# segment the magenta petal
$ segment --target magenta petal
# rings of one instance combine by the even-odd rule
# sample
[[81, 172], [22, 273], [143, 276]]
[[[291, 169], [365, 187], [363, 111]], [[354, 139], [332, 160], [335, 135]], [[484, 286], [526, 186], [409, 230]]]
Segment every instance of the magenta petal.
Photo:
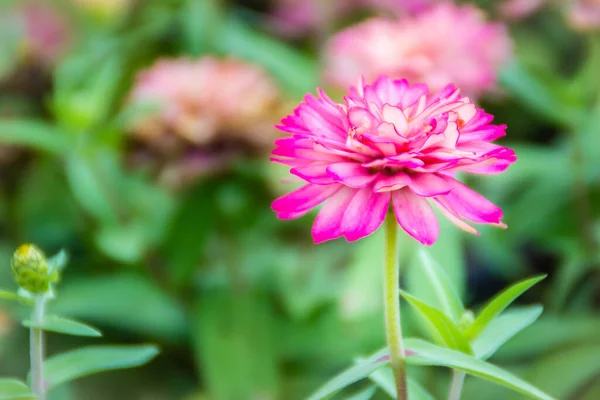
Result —
[[366, 132], [370, 132], [375, 130], [379, 124], [379, 122], [375, 116], [368, 110], [363, 108], [357, 107], [351, 107], [348, 112], [348, 119], [350, 126], [360, 133]]
[[381, 192], [397, 190], [402, 188], [410, 184], [411, 178], [408, 174], [401, 172], [391, 175], [387, 175], [381, 174], [373, 186], [373, 190], [376, 192]]
[[354, 241], [369, 235], [377, 230], [383, 222], [389, 208], [390, 196], [388, 193], [374, 193], [371, 188], [365, 188], [358, 191], [348, 205], [344, 215], [342, 226], [342, 233], [348, 241]]
[[329, 197], [333, 195], [344, 186], [339, 184], [325, 185], [320, 185], [308, 184], [300, 188], [275, 200], [272, 204], [272, 208], [275, 212], [278, 218], [283, 219], [292, 219], [300, 217], [307, 213], [311, 209], [315, 207]]
[[336, 182], [328, 175], [326, 170], [329, 164], [327, 163], [312, 163], [314, 164], [299, 166], [291, 169], [290, 172], [295, 175], [305, 180], [310, 183], [322, 185], [332, 184]]
[[458, 227], [463, 230], [469, 233], [476, 235], [480, 234], [475, 228], [463, 221], [455, 210], [451, 207], [443, 196], [433, 199], [434, 203], [437, 205], [439, 210], [453, 223]]
[[424, 197], [430, 197], [449, 193], [452, 189], [452, 187], [445, 179], [434, 173], [416, 173], [411, 175], [411, 180], [408, 185], [413, 192], [418, 195]]
[[369, 188], [355, 190], [348, 188], [344, 188], [329, 199], [317, 217], [313, 226], [312, 232], [314, 240], [317, 243], [343, 236], [349, 241], [354, 241], [369, 235], [377, 230], [383, 222], [389, 208], [390, 197], [388, 193], [381, 194], [375, 193]]
[[452, 191], [444, 197], [449, 205], [460, 215], [465, 218], [476, 223], [499, 224], [503, 216], [502, 210], [484, 197], [471, 189], [462, 183], [450, 177], [445, 177], [445, 179], [452, 187]]
[[341, 187], [343, 188], [333, 195], [325, 204], [317, 216], [312, 228], [312, 235], [315, 243], [319, 243], [336, 238], [341, 236], [341, 226], [345, 210], [347, 205], [351, 200], [356, 191], [348, 187]]
[[353, 188], [362, 188], [368, 185], [376, 179], [379, 173], [372, 173], [366, 168], [357, 163], [351, 162], [345, 163], [338, 163], [330, 165], [327, 169], [328, 175], [335, 180]]
[[439, 234], [439, 225], [435, 214], [432, 208], [426, 199], [413, 194], [407, 187], [398, 191], [392, 192], [392, 200], [394, 212], [398, 222], [407, 233], [418, 241], [425, 245], [431, 245], [436, 241]]

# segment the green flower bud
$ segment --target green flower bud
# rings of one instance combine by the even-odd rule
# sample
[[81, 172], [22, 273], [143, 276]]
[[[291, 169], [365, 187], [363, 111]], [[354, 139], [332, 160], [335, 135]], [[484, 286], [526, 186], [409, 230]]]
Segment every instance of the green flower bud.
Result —
[[24, 244], [19, 247], [13, 255], [11, 265], [12, 273], [17, 284], [23, 289], [33, 294], [40, 294], [48, 292], [51, 284], [57, 281], [59, 277], [58, 271], [50, 267], [44, 254], [38, 247], [32, 244]]
[[461, 317], [458, 325], [460, 330], [464, 332], [466, 330], [473, 324], [475, 320], [475, 316], [471, 310], [466, 310]]

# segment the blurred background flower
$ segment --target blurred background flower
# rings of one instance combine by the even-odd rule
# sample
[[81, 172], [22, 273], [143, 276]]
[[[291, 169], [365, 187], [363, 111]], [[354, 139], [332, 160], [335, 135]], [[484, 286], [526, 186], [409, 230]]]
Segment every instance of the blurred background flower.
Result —
[[567, 13], [568, 21], [575, 29], [584, 31], [598, 29], [600, 28], [600, 0], [572, 0]]
[[351, 85], [361, 73], [368, 80], [383, 74], [398, 78], [407, 78], [411, 83], [426, 82], [435, 92], [451, 81], [461, 88], [467, 95], [477, 97], [488, 91], [495, 90], [498, 70], [510, 60], [512, 45], [505, 27], [499, 23], [487, 22], [484, 13], [471, 5], [459, 6], [446, 2], [432, 7], [415, 16], [399, 19], [378, 18], [369, 20], [348, 28], [334, 36], [325, 51], [325, 80], [340, 87]]
[[271, 17], [271, 23], [279, 33], [291, 37], [298, 37], [316, 31], [326, 31], [336, 26], [341, 22], [349, 18], [354, 14], [362, 11], [373, 14], [380, 14], [401, 16], [413, 14], [424, 9], [436, 0], [333, 0], [329, 1], [309, 0], [280, 0], [276, 2], [274, 11]]
[[141, 104], [154, 105], [159, 110], [149, 112], [137, 120], [132, 127], [132, 137], [146, 146], [167, 162], [160, 177], [171, 185], [178, 185], [200, 175], [211, 175], [229, 165], [235, 155], [253, 150], [264, 151], [269, 148], [276, 135], [274, 124], [278, 119], [282, 96], [276, 84], [260, 67], [239, 60], [205, 57], [200, 59], [162, 59], [139, 74], [129, 100], [131, 105]]

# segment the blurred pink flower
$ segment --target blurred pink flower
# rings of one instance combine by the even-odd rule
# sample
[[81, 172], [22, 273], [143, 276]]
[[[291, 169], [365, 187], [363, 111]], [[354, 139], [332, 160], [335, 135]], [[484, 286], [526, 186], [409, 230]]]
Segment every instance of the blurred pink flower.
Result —
[[271, 23], [279, 33], [291, 37], [297, 37], [313, 31], [322, 30], [355, 11], [362, 9], [369, 10], [376, 13], [392, 13], [396, 15], [403, 15], [420, 11], [436, 0], [332, 0], [328, 1], [318, 0], [280, 0], [277, 4], [271, 19]]
[[574, 29], [582, 31], [592, 30], [600, 28], [600, 0], [571, 0], [567, 14], [567, 18], [569, 23]]
[[326, 68], [324, 77], [326, 81], [340, 87], [346, 87], [355, 82], [358, 76], [363, 75], [368, 79], [373, 79], [380, 75], [388, 75], [395, 78], [405, 78], [412, 82], [425, 82], [434, 90], [439, 90], [449, 82], [453, 82], [470, 96], [478, 96], [495, 88], [498, 70], [508, 61], [512, 53], [512, 43], [503, 24], [486, 22], [483, 13], [473, 6], [457, 6], [451, 3], [440, 3], [415, 16], [397, 20], [375, 18], [344, 30], [333, 37], [325, 51]]
[[264, 71], [257, 66], [234, 60], [219, 60], [208, 56], [199, 60], [185, 59], [162, 59], [148, 69], [140, 73], [129, 100], [134, 103], [155, 103], [160, 107], [160, 111], [152, 114], [141, 120], [134, 131], [137, 136], [151, 138], [157, 135], [174, 134], [194, 144], [206, 144], [220, 134], [233, 135], [253, 143], [268, 143], [273, 137], [269, 118], [279, 101], [279, 91], [276, 85]]
[[[49, 5], [42, 2], [22, 2], [24, 3], [9, 11], [6, 17], [8, 22], [13, 26], [15, 30], [14, 34], [18, 35], [20, 55], [26, 58], [48, 65], [52, 65], [63, 55], [67, 48], [70, 37], [69, 27], [65, 18], [54, 8]], [[8, 25], [3, 22], [3, 25]]]
[[508, 18], [513, 19], [519, 19], [528, 17], [534, 13], [549, 1], [547, 0], [505, 0], [500, 2], [498, 8], [503, 15]]
[[[240, 61], [229, 59], [222, 60], [210, 57], [195, 60], [183, 58], [159, 60], [152, 66], [139, 74], [129, 98], [130, 105], [147, 105], [155, 109], [145, 113], [136, 120], [132, 128], [133, 138], [175, 162], [176, 168], [170, 168], [170, 176], [178, 175], [172, 171], [185, 167], [187, 176], [193, 176], [195, 171], [199, 173], [213, 166], [217, 169], [228, 164], [229, 158], [213, 147], [218, 143], [239, 143], [256, 148], [266, 149], [277, 135], [273, 125], [281, 103], [280, 91], [274, 81], [259, 67]], [[187, 154], [190, 158], [184, 159]]]
[[316, 243], [344, 236], [349, 241], [355, 241], [376, 231], [386, 216], [391, 205], [397, 221], [407, 233], [425, 245], [432, 245], [438, 237], [439, 225], [430, 203], [434, 204], [455, 224], [466, 231], [477, 234], [476, 230], [464, 221], [503, 226], [501, 209], [454, 178], [456, 172], [461, 171], [478, 174], [494, 174], [502, 172], [517, 158], [511, 149], [490, 142], [505, 135], [505, 126], [491, 125], [492, 116], [477, 108], [468, 98], [462, 96], [452, 84], [432, 96], [425, 84], [409, 85], [406, 80], [396, 80], [383, 76], [372, 85], [362, 83], [351, 89], [343, 104], [336, 104], [320, 90], [318, 98], [309, 94], [292, 115], [282, 120], [279, 129], [292, 135], [277, 140], [272, 160], [291, 167], [291, 173], [308, 182], [305, 186], [273, 201], [272, 207], [280, 219], [296, 219], [326, 200], [314, 223], [312, 233]]

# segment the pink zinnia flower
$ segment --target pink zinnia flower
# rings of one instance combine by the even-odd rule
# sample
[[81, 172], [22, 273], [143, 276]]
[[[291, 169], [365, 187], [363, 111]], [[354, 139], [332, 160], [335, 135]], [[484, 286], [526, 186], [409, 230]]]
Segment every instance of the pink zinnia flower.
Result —
[[455, 224], [468, 232], [477, 234], [476, 230], [465, 221], [502, 226], [502, 210], [455, 178], [455, 173], [461, 171], [478, 174], [495, 174], [503, 171], [517, 159], [513, 150], [489, 142], [505, 135], [505, 126], [491, 124], [493, 117], [475, 106], [468, 98], [460, 96], [458, 89], [451, 85], [431, 96], [425, 84], [409, 85], [406, 80], [396, 80], [383, 76], [372, 85], [362, 83], [351, 89], [343, 104], [336, 104], [321, 90], [317, 98], [309, 94], [292, 115], [286, 117], [278, 128], [292, 135], [277, 140], [272, 160], [292, 167], [290, 172], [308, 182], [305, 186], [274, 201], [272, 207], [280, 219], [294, 219], [302, 216], [322, 202], [326, 201], [311, 230], [316, 243], [343, 236], [349, 241], [355, 241], [376, 231], [384, 220], [391, 205], [397, 221], [407, 233], [423, 244], [430, 245], [436, 241], [439, 231], [438, 223], [430, 203], [434, 204]]
[[512, 51], [512, 43], [503, 24], [486, 22], [483, 12], [473, 6], [460, 6], [450, 3], [440, 3], [413, 17], [398, 19], [374, 18], [344, 30], [333, 37], [325, 52], [326, 67], [325, 80], [339, 87], [349, 87], [360, 74], [370, 80], [382, 75], [407, 79], [411, 82], [424, 82], [434, 90], [440, 90], [447, 82], [453, 82], [470, 96], [478, 96], [484, 92], [495, 89], [498, 71], [510, 58]]

